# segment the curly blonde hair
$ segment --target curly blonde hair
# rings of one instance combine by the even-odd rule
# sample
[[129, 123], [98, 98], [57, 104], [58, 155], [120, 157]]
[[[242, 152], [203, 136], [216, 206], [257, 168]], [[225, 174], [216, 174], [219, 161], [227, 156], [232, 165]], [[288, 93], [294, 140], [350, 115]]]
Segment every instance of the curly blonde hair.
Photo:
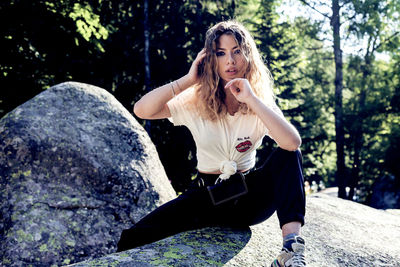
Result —
[[[227, 114], [227, 108], [224, 101], [226, 96], [225, 92], [218, 74], [218, 63], [216, 54], [217, 50], [217, 46], [220, 36], [227, 34], [232, 35], [236, 40], [244, 56], [246, 63], [246, 69], [244, 77], [248, 80], [255, 94], [268, 106], [273, 106], [275, 100], [272, 88], [273, 84], [273, 80], [270, 72], [264, 63], [259, 53], [253, 38], [246, 28], [238, 22], [233, 20], [227, 20], [219, 23], [209, 29], [206, 34], [205, 46], [206, 52], [206, 56], [203, 61], [203, 71], [199, 78], [199, 82], [195, 87], [195, 95], [198, 110], [200, 115], [205, 118], [213, 121]], [[253, 113], [246, 104], [240, 102], [239, 111], [244, 114]]]

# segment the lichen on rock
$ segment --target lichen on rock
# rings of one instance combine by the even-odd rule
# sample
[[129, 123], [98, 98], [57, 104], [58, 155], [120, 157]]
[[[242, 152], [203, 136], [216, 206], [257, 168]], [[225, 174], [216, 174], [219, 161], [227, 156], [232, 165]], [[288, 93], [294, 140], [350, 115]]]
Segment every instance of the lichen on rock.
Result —
[[123, 252], [110, 255], [91, 261], [81, 262], [72, 266], [77, 267], [84, 267], [91, 266], [95, 263], [96, 266], [197, 266], [223, 266], [243, 249], [251, 237], [251, 233], [249, 228], [237, 229], [214, 227], [216, 228], [207, 228], [185, 232], [142, 247]]
[[106, 90], [90, 85], [73, 82], [68, 82], [51, 87], [6, 115], [0, 121], [0, 259], [4, 265], [54, 265], [68, 264], [114, 252], [122, 229], [127, 228], [157, 206], [173, 198], [175, 193], [167, 178], [154, 146], [145, 131], [124, 107]]

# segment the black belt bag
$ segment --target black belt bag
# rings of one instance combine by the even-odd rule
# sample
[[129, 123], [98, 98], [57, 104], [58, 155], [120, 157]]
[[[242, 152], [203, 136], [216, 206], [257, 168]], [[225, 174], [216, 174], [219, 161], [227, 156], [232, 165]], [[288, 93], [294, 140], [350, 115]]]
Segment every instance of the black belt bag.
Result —
[[213, 204], [215, 205], [219, 205], [228, 201], [236, 199], [248, 193], [248, 188], [246, 183], [244, 173], [238, 172], [230, 177], [229, 179], [222, 181], [214, 185], [206, 186]]

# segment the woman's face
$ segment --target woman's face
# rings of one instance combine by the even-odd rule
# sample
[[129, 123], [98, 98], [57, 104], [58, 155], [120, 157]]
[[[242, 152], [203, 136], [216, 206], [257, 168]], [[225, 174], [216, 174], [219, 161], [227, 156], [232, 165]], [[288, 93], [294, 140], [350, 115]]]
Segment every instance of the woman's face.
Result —
[[224, 85], [231, 80], [235, 78], [243, 78], [245, 73], [246, 65], [246, 61], [241, 49], [233, 35], [229, 34], [224, 34], [219, 37], [219, 41], [217, 43], [217, 51], [216, 53], [218, 65], [218, 74], [222, 81]]

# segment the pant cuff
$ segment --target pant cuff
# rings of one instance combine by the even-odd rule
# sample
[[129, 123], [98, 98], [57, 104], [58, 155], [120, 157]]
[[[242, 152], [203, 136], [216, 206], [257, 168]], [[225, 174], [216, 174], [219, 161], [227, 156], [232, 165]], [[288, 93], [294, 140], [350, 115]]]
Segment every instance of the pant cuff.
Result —
[[291, 222], [300, 222], [303, 227], [305, 223], [304, 216], [301, 214], [295, 214], [291, 216], [289, 216], [283, 219], [279, 218], [280, 223], [280, 227], [282, 230], [283, 225], [284, 225]]

